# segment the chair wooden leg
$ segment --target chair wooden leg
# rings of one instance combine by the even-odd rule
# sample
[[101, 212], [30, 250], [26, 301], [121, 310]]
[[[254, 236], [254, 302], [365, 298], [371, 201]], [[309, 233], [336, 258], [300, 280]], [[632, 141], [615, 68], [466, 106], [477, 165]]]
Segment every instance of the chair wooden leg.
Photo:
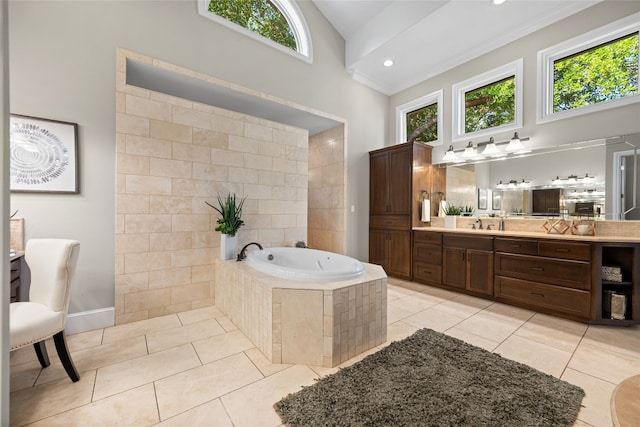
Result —
[[70, 356], [68, 350], [66, 343], [66, 338], [64, 334], [64, 331], [60, 331], [53, 336], [54, 341], [57, 352], [61, 362], [66, 372], [72, 381], [75, 382], [79, 381], [80, 377]]
[[50, 365], [50, 363], [45, 342], [44, 340], [33, 344], [38, 359], [43, 369]]

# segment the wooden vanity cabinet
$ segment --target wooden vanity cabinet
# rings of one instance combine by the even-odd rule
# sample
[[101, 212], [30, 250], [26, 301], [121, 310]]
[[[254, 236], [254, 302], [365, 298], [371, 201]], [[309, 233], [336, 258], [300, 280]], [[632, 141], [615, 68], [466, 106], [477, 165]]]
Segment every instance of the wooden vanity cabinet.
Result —
[[389, 276], [410, 280], [412, 279], [412, 250], [411, 241], [412, 227], [421, 225], [419, 216], [421, 199], [420, 195], [423, 190], [431, 193], [431, 146], [419, 143], [403, 143], [370, 152], [370, 173], [369, 262], [381, 265]]
[[494, 270], [493, 236], [476, 236], [452, 234], [444, 234], [442, 252], [442, 284], [449, 287], [463, 289], [471, 293], [493, 296]]
[[558, 314], [581, 321], [588, 321], [591, 317], [591, 305], [592, 245], [589, 243], [533, 239], [505, 238], [495, 237], [495, 275], [494, 294], [497, 300], [552, 314]]
[[[414, 230], [413, 245], [413, 281], [438, 286], [565, 318], [594, 324], [627, 325], [640, 323], [640, 243], [608, 242], [595, 242], [559, 239], [476, 235], [468, 233], [426, 230]], [[622, 273], [617, 277], [609, 277], [603, 273], [602, 266], [613, 267]], [[624, 314], [620, 314], [621, 300], [624, 304]], [[618, 307], [612, 307], [614, 294]]]
[[413, 281], [427, 284], [442, 285], [442, 233], [438, 232], [420, 231], [414, 231], [413, 258]]

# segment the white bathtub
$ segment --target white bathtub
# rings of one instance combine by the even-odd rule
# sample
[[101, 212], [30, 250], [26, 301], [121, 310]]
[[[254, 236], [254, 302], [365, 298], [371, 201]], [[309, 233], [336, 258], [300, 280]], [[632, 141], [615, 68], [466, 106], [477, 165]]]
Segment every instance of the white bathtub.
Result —
[[365, 270], [364, 265], [359, 261], [350, 257], [330, 252], [306, 248], [284, 247], [277, 247], [260, 250], [253, 250], [248, 254], [246, 259], [248, 264], [255, 269], [267, 274], [288, 279], [314, 281], [330, 281], [354, 279], [362, 275]]

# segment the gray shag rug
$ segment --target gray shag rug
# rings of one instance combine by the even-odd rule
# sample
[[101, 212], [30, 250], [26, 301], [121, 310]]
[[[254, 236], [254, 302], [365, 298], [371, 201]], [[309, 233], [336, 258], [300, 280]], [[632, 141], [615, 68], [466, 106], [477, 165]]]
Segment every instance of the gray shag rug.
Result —
[[292, 427], [331, 426], [518, 426], [572, 426], [576, 419], [585, 392], [578, 387], [527, 366], [429, 329], [421, 329], [406, 339], [395, 342], [351, 366], [319, 380], [314, 384], [287, 396], [273, 406], [285, 424]]

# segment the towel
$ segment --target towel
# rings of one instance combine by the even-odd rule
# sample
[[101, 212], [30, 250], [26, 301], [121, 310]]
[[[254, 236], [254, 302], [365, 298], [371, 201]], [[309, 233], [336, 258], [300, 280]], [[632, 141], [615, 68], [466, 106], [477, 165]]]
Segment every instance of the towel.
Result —
[[422, 210], [421, 221], [424, 222], [429, 222], [430, 220], [430, 214], [431, 208], [429, 199], [424, 199], [422, 203]]
[[438, 216], [442, 217], [446, 216], [445, 212], [446, 206], [446, 200], [445, 202], [444, 200], [440, 202], [439, 211]]

